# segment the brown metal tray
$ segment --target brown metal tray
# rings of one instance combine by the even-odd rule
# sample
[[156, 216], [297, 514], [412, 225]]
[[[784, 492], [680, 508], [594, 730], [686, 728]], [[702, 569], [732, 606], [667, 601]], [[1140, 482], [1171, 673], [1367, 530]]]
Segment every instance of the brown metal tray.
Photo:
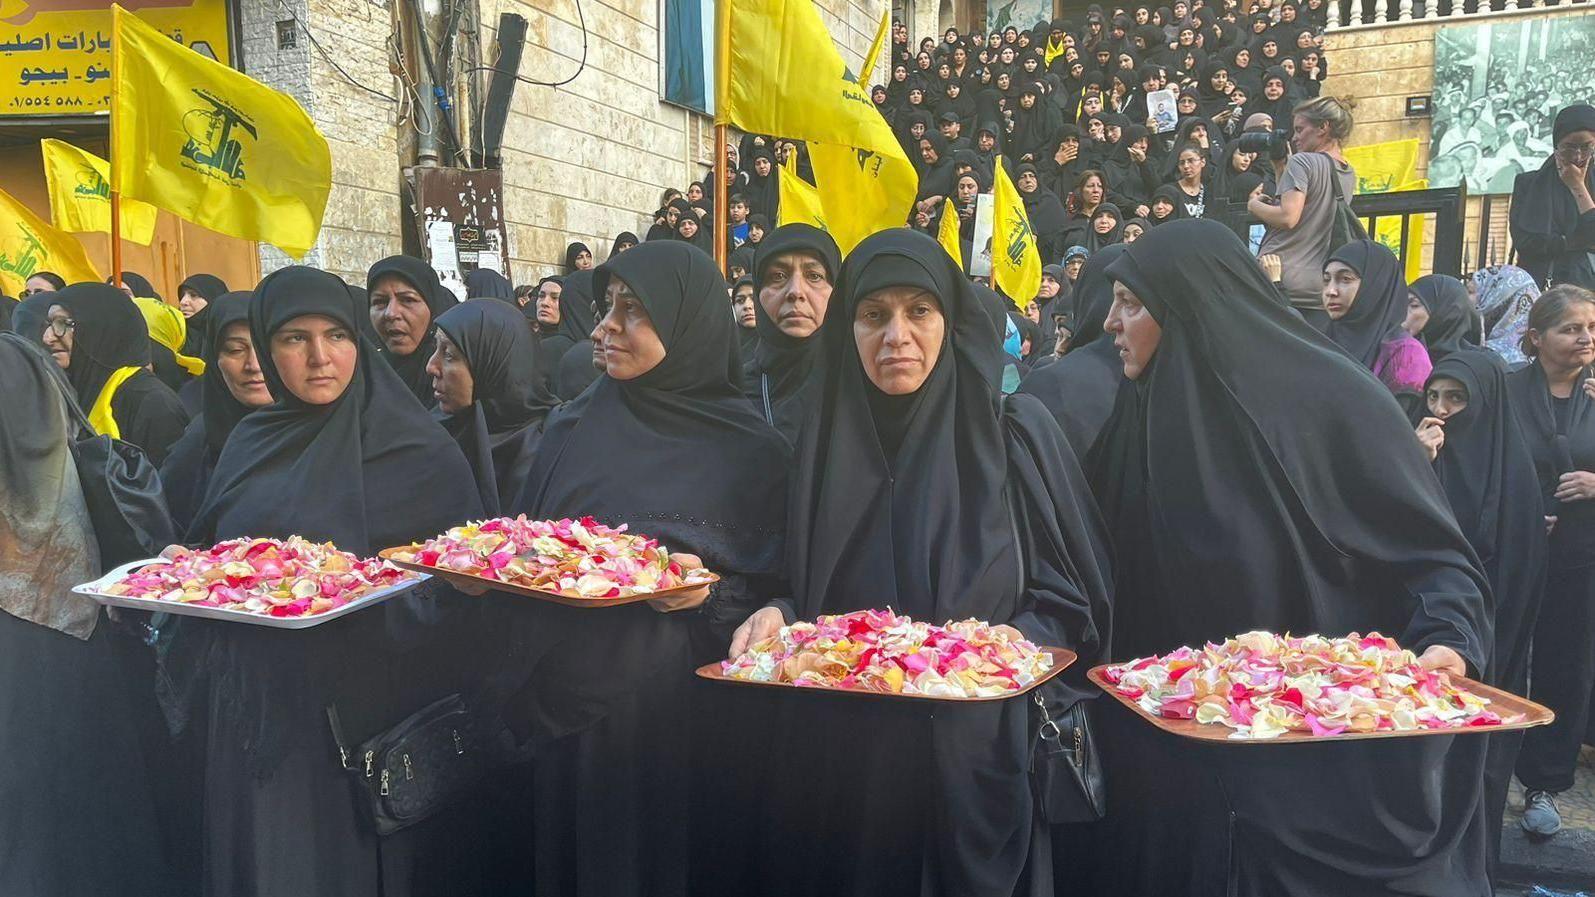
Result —
[[410, 546], [404, 546], [380, 550], [378, 556], [403, 569], [427, 574], [454, 584], [511, 594], [579, 608], [599, 608], [629, 605], [697, 589], [719, 582], [719, 577], [711, 572], [706, 580], [667, 589], [620, 598], [593, 598], [575, 597], [556, 592], [528, 588], [486, 578], [399, 560], [393, 554]]
[[1057, 676], [1076, 661], [1078, 655], [1068, 649], [1040, 646], [1040, 650], [1050, 654], [1054, 665], [1042, 676], [1019, 691], [999, 696], [964, 698], [942, 697], [913, 694], [896, 694], [853, 689], [800, 686], [788, 683], [759, 682], [728, 677], [721, 672], [719, 661], [697, 668], [696, 673], [700, 678], [737, 685], [753, 686], [820, 694], [835, 694], [865, 697], [960, 703], [969, 703], [1002, 701], [1026, 694]]
[[1105, 670], [1118, 664], [1104, 664], [1087, 671], [1088, 679], [1135, 714], [1162, 731], [1193, 740], [1234, 745], [1261, 745], [1381, 739], [1442, 735], [1490, 734], [1531, 728], [1546, 725], [1553, 721], [1554, 713], [1544, 706], [1469, 678], [1452, 676], [1452, 681], [1471, 693], [1489, 700], [1494, 711], [1504, 718], [1521, 715], [1522, 719], [1517, 722], [1493, 726], [1472, 726], [1443, 729], [1420, 729], [1409, 731], [1351, 732], [1336, 735], [1316, 736], [1308, 732], [1289, 731], [1273, 739], [1229, 738], [1234, 729], [1221, 724], [1202, 724], [1193, 719], [1171, 719], [1154, 716], [1140, 707], [1135, 700], [1121, 694], [1105, 677]]

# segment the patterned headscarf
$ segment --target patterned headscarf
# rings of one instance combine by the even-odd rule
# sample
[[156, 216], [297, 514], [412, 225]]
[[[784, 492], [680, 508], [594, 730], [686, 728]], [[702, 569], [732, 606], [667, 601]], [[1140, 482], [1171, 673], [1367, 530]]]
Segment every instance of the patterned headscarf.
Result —
[[1511, 265], [1495, 265], [1478, 270], [1472, 275], [1477, 307], [1484, 322], [1486, 347], [1494, 351], [1511, 366], [1525, 364], [1529, 361], [1518, 344], [1527, 328], [1529, 313], [1540, 291], [1532, 276], [1524, 269]]

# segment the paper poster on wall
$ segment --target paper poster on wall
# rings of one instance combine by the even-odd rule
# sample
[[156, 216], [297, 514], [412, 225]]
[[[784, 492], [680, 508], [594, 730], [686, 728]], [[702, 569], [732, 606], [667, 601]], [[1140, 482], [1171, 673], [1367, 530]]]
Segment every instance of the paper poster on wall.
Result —
[[978, 194], [975, 212], [969, 275], [983, 277], [991, 277], [992, 269], [993, 237], [994, 225], [994, 196], [989, 193]]
[[987, 31], [1001, 31], [1010, 25], [1022, 31], [1030, 30], [1039, 22], [1050, 22], [1054, 17], [1052, 0], [993, 0], [988, 4]]
[[709, 114], [714, 114], [714, 48], [715, 12], [712, 0], [661, 0], [660, 11], [661, 33], [660, 64], [661, 96], [665, 101]]
[[1588, 61], [1595, 56], [1595, 15], [1553, 17], [1486, 22], [1474, 25], [1441, 27], [1435, 38], [1434, 107], [1427, 179], [1433, 187], [1449, 187], [1465, 181], [1470, 194], [1510, 194], [1516, 174], [1537, 169], [1551, 153], [1551, 125], [1557, 111], [1569, 103], [1586, 102], [1595, 94], [1595, 69]]

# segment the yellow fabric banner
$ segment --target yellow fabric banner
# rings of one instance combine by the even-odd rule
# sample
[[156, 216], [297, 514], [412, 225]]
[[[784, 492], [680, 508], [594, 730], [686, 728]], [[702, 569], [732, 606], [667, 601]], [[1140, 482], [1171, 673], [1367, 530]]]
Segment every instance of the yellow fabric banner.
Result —
[[124, 197], [146, 201], [188, 220], [224, 234], [271, 243], [297, 259], [315, 243], [330, 189], [331, 163], [328, 145], [296, 100], [175, 42], [117, 5], [113, 9], [111, 162], [113, 187]]
[[995, 162], [992, 245], [993, 284], [1018, 305], [1033, 299], [1039, 291], [1042, 269], [1037, 243], [1026, 214], [1022, 199], [1004, 167], [1003, 160], [1000, 155]]
[[777, 226], [795, 223], [808, 224], [824, 230], [826, 226], [823, 203], [815, 188], [807, 183], [787, 166], [783, 165], [778, 168], [779, 209]]
[[716, 123], [734, 126], [746, 131], [808, 141], [816, 183], [830, 231], [844, 253], [874, 231], [904, 225], [918, 190], [918, 174], [862, 86], [852, 78], [811, 0], [725, 0], [717, 5]]
[[[1425, 219], [1423, 215], [1413, 215], [1408, 218], [1407, 243], [1409, 250], [1404, 263], [1404, 275], [1409, 284], [1423, 275], [1422, 266], [1422, 250], [1424, 241]], [[1401, 255], [1402, 220], [1400, 216], [1388, 217], [1377, 219], [1376, 225], [1369, 219], [1363, 219], [1364, 227], [1369, 230], [1371, 238], [1384, 245], [1400, 259]], [[1428, 189], [1427, 179], [1420, 179], [1397, 186], [1389, 192], [1397, 192]]]
[[890, 3], [883, 10], [882, 17], [870, 49], [865, 58], [862, 68], [854, 80], [860, 87], [867, 86], [886, 42], [890, 30], [891, 12]]
[[942, 208], [941, 221], [939, 225], [937, 238], [938, 242], [948, 253], [962, 272], [964, 268], [960, 238], [959, 221], [956, 211], [953, 207], [951, 200], [943, 202]]
[[50, 271], [59, 275], [68, 283], [103, 280], [89, 262], [81, 244], [70, 235], [46, 223], [14, 197], [0, 189], [0, 290], [11, 296], [18, 296], [31, 276], [42, 271]]
[[[88, 151], [56, 139], [47, 138], [40, 142], [54, 226], [69, 232], [111, 232], [109, 163]], [[125, 198], [120, 205], [122, 238], [143, 245], [149, 245], [152, 240], [158, 212], [154, 206]]]
[[1416, 165], [1419, 154], [1419, 143], [1416, 137], [1406, 140], [1392, 141], [1353, 147], [1344, 150], [1345, 157], [1355, 170], [1358, 180], [1357, 193], [1375, 193], [1389, 191], [1416, 180]]

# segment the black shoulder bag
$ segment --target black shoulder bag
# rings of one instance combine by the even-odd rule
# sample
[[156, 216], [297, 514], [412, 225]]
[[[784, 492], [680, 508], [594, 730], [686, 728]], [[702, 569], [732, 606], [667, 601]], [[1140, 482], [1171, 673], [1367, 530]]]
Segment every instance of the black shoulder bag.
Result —
[[1329, 163], [1329, 176], [1335, 208], [1331, 229], [1329, 255], [1353, 241], [1369, 239], [1369, 233], [1351, 208], [1344, 194], [1338, 175], [1338, 170], [1332, 157], [1320, 152]]
[[69, 404], [77, 426], [77, 437], [71, 442], [75, 464], [101, 556], [102, 565], [108, 569], [130, 561], [153, 557], [176, 541], [175, 527], [167, 507], [157, 470], [140, 448], [116, 438], [95, 433], [75, 400]]
[[510, 756], [512, 739], [507, 728], [473, 713], [461, 696], [455, 693], [426, 706], [390, 729], [351, 749], [345, 739], [336, 706], [329, 705], [324, 709], [339, 753], [340, 764], [353, 778], [361, 803], [379, 835], [388, 835], [425, 820], [467, 792]]
[[[1032, 750], [1030, 764], [1032, 789], [1043, 819], [1048, 824], [1094, 822], [1105, 815], [1105, 782], [1099, 754], [1094, 743], [1088, 699], [1079, 699], [1065, 706], [1050, 683], [1032, 690], [1029, 699], [1036, 712], [1032, 715]], [[1005, 485], [1004, 495], [1018, 558], [1018, 587], [1022, 594], [1026, 584], [1025, 545], [1018, 526], [1015, 497]]]

